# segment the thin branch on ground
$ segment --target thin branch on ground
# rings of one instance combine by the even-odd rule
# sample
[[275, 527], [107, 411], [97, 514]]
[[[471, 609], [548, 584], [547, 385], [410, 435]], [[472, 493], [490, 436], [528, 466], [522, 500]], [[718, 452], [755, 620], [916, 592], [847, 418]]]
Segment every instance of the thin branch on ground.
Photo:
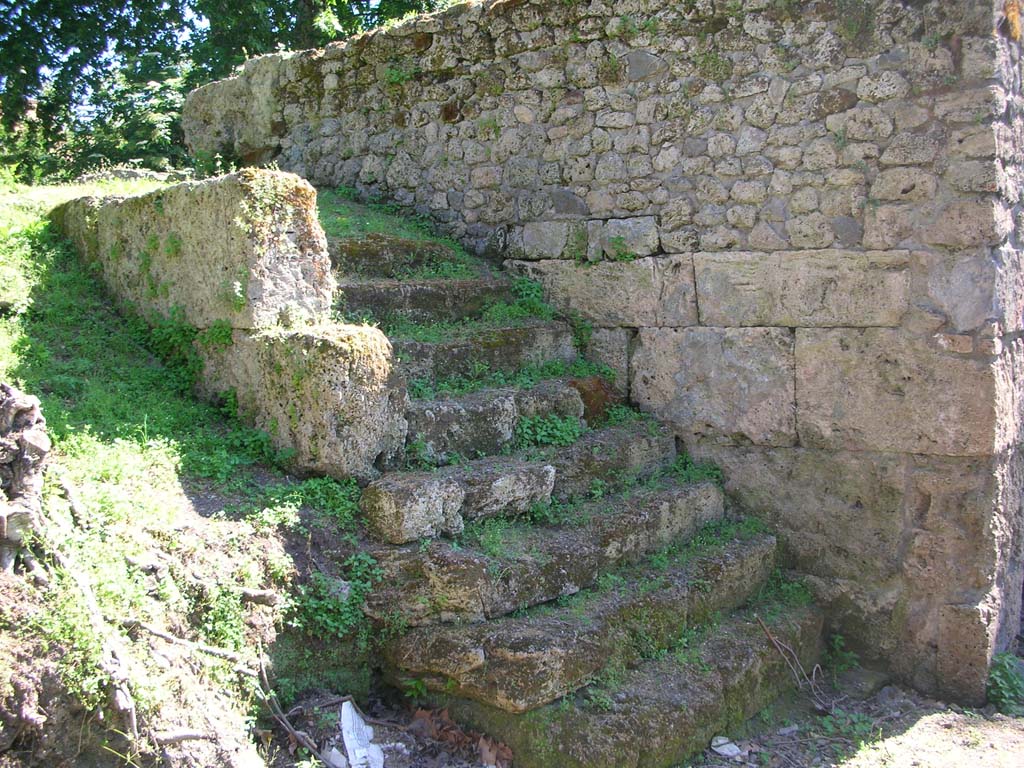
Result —
[[319, 749], [308, 734], [295, 728], [280, 706], [275, 693], [270, 685], [262, 652], [259, 659], [259, 673], [258, 677], [260, 686], [257, 690], [257, 695], [267, 706], [275, 722], [299, 745], [307, 750], [327, 768], [331, 765], [328, 759]]
[[236, 664], [236, 671], [247, 676], [258, 678], [258, 673], [254, 670], [244, 666], [248, 661], [240, 655], [225, 649], [182, 638], [159, 629], [137, 619], [125, 619], [120, 623], [126, 630], [140, 629], [152, 635], [174, 644], [187, 648], [192, 651], [210, 655]]
[[815, 665], [810, 676], [806, 672], [797, 654], [792, 648], [775, 637], [759, 616], [755, 618], [769, 640], [776, 649], [790, 670], [799, 690], [807, 690], [818, 710], [824, 713], [833, 713], [837, 704], [841, 701], [842, 697], [834, 698], [827, 696], [822, 690], [817, 680], [821, 672], [820, 665]]
[[[317, 710], [330, 708], [346, 702], [350, 703], [363, 720], [369, 724], [401, 730], [408, 730], [408, 726], [392, 721], [383, 720], [369, 717], [359, 706], [355, 699], [349, 695], [345, 695], [332, 698], [326, 701], [311, 705], [307, 708]], [[291, 718], [305, 714], [307, 707], [303, 706], [296, 706], [288, 711], [287, 716]]]

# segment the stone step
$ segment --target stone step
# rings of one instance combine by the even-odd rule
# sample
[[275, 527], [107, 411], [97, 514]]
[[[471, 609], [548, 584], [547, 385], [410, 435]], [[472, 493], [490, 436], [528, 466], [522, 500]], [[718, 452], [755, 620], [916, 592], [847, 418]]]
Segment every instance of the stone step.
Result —
[[751, 599], [766, 582], [775, 566], [776, 540], [768, 534], [756, 534], [751, 537], [733, 539], [659, 573], [647, 567], [631, 578], [606, 579], [603, 585], [568, 599], [563, 605], [541, 606], [520, 617], [509, 617], [472, 625], [445, 625], [416, 628], [385, 647], [385, 672], [394, 679], [420, 679], [427, 689], [477, 701], [510, 712], [522, 713], [542, 706], [584, 686], [605, 669], [620, 669], [669, 646], [686, 628], [702, 626], [718, 612], [729, 612]]
[[[689, 649], [646, 661], [624, 672], [614, 686], [594, 686], [526, 714], [514, 714], [467, 699], [440, 697], [431, 704], [446, 707], [457, 722], [485, 733], [511, 747], [516, 768], [662, 768], [687, 764], [687, 760], [707, 747], [714, 736], [732, 732], [794, 685], [791, 672], [754, 617], [746, 610], [722, 622]], [[823, 616], [815, 607], [784, 607], [761, 617], [773, 636], [794, 650], [804, 668], [810, 671], [820, 657]]]
[[362, 494], [360, 505], [371, 533], [385, 542], [400, 544], [440, 534], [457, 535], [463, 531], [465, 521], [499, 516], [510, 517], [523, 514], [536, 504], [584, 495], [593, 490], [612, 491], [636, 478], [650, 476], [673, 461], [675, 456], [674, 438], [665, 430], [651, 423], [641, 422], [587, 432], [573, 445], [558, 449], [534, 449], [518, 455], [490, 457], [430, 471], [388, 473], [369, 484]]
[[522, 418], [553, 416], [582, 419], [585, 406], [578, 390], [564, 381], [552, 380], [542, 382], [528, 389], [502, 388], [480, 390], [457, 398], [412, 401], [405, 414], [408, 422], [407, 446], [415, 446], [418, 457], [435, 464], [448, 464], [453, 456], [476, 457], [499, 454], [514, 445], [517, 425]]
[[519, 522], [487, 529], [483, 541], [464, 540], [459, 547], [441, 539], [430, 542], [429, 546], [379, 547], [372, 552], [384, 574], [380, 586], [370, 594], [365, 610], [371, 617], [381, 620], [398, 617], [410, 627], [445, 622], [478, 622], [576, 593], [593, 585], [602, 573], [693, 535], [700, 526], [723, 517], [723, 492], [712, 482], [682, 485], [663, 480], [652, 487], [642, 487], [563, 511], [565, 522], [557, 526]]
[[400, 317], [415, 322], [444, 322], [479, 316], [487, 307], [499, 302], [510, 302], [514, 300], [509, 281], [492, 277], [483, 277], [474, 279], [455, 279], [404, 280], [388, 279], [365, 281], [349, 281], [340, 283], [336, 309], [352, 317], [362, 315], [386, 322], [392, 318]]
[[478, 329], [466, 337], [437, 342], [413, 341], [393, 338], [392, 342], [402, 370], [408, 379], [422, 378], [436, 380], [452, 377], [470, 377], [489, 371], [513, 372], [527, 365], [556, 360], [571, 362], [576, 358], [571, 327], [563, 322], [532, 321], [509, 327]]
[[[381, 233], [373, 233], [360, 237], [328, 238], [328, 250], [332, 265], [341, 280], [354, 276], [370, 278], [401, 278], [417, 270], [443, 268], [447, 265], [463, 262], [465, 258], [443, 243], [407, 238]], [[476, 270], [476, 265], [467, 265], [461, 272]]]

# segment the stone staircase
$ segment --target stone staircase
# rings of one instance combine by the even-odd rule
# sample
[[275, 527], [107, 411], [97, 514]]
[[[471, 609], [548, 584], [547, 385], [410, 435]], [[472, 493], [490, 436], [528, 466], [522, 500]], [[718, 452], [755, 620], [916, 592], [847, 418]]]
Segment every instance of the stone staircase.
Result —
[[[801, 586], [779, 576], [776, 539], [755, 521], [727, 518], [721, 488], [677, 454], [674, 437], [657, 422], [622, 406], [596, 407], [579, 379], [533, 377], [527, 387], [511, 384], [522, 369], [570, 371], [577, 357], [571, 324], [556, 318], [494, 320], [488, 308], [517, 300], [514, 284], [482, 263], [447, 270], [456, 257], [443, 244], [379, 235], [331, 242], [331, 257], [339, 274], [340, 312], [377, 319], [388, 332], [411, 390], [406, 456], [363, 490], [361, 506], [384, 577], [365, 607], [372, 619], [406, 629], [387, 643], [381, 658], [385, 680], [449, 709], [452, 716], [511, 745], [517, 767], [673, 766], [705, 747], [712, 736], [752, 715], [791, 684], [790, 673], [755, 617], [810, 664], [818, 654], [822, 620]], [[433, 398], [415, 397], [417, 392], [456, 392]]]

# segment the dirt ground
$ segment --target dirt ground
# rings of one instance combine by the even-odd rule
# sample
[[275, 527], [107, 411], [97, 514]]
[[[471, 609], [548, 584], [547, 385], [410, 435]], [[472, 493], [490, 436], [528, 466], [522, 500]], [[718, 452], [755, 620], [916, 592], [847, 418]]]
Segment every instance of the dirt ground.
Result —
[[[796, 691], [747, 722], [737, 733], [722, 734], [741, 751], [737, 757], [723, 758], [710, 749], [685, 765], [697, 768], [1019, 768], [1024, 765], [1024, 718], [1007, 717], [990, 708], [974, 711], [935, 701], [903, 688], [884, 684], [884, 677], [856, 669], [839, 680], [839, 689], [823, 679], [822, 694], [839, 702], [831, 715], [819, 713], [808, 695]], [[401, 704], [374, 700], [366, 713], [374, 720], [375, 742], [384, 748], [386, 768], [472, 768], [507, 765], [507, 755], [497, 754], [497, 760], [481, 759], [481, 755], [492, 755], [501, 747], [446, 720], [443, 713], [420, 710], [418, 715]], [[325, 695], [306, 699], [293, 713], [293, 724], [311, 735], [320, 744], [336, 744], [343, 752], [335, 697]], [[276, 752], [275, 768], [295, 765], [285, 741], [276, 738], [272, 751]], [[862, 698], [851, 693], [859, 688]]]
[[[742, 754], [729, 760], [709, 749], [690, 764], [704, 768], [735, 768], [740, 765], [767, 768], [961, 768], [1020, 768], [1024, 763], [1024, 718], [1011, 717], [998, 713], [991, 706], [975, 711], [929, 699], [896, 685], [881, 685], [885, 679], [856, 669], [839, 681], [840, 689], [825, 684], [825, 695], [840, 698], [832, 715], [819, 714], [807, 696], [797, 692], [746, 724], [743, 736], [733, 739]], [[866, 685], [868, 694], [863, 699], [851, 694], [851, 689]]]

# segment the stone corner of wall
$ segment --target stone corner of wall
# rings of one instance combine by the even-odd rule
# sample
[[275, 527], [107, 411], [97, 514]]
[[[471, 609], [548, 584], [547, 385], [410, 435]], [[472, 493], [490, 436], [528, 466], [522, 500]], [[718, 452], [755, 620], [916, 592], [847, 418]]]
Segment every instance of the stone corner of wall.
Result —
[[234, 391], [241, 412], [258, 427], [267, 431], [277, 447], [291, 453], [290, 462], [300, 471], [320, 473], [338, 478], [353, 477], [365, 482], [379, 475], [379, 468], [403, 449], [407, 427], [405, 382], [398, 372], [390, 341], [379, 329], [367, 326], [325, 324], [314, 326], [235, 331], [230, 344], [211, 348], [198, 348], [205, 364], [198, 390], [207, 398], [222, 396], [225, 391]]

